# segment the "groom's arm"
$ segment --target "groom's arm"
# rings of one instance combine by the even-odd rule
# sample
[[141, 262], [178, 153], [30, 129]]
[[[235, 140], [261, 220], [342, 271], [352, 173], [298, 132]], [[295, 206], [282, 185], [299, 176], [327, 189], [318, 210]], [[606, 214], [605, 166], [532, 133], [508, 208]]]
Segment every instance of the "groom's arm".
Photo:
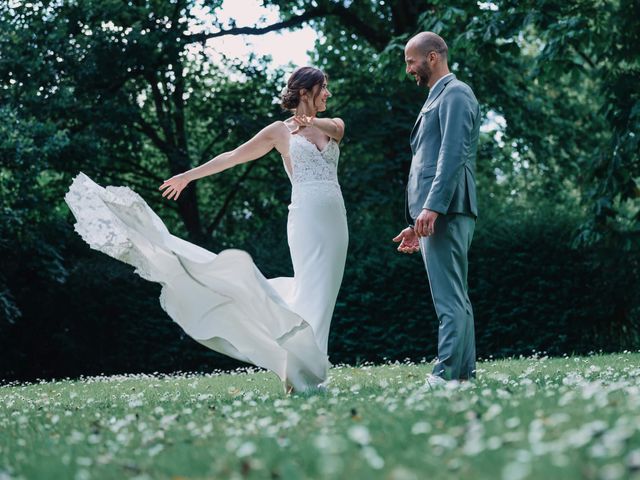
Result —
[[465, 163], [471, 145], [471, 135], [473, 128], [476, 109], [472, 100], [464, 89], [455, 87], [442, 98], [438, 113], [441, 133], [441, 144], [437, 164], [436, 174], [426, 201], [423, 208], [446, 215], [456, 188], [458, 178]]

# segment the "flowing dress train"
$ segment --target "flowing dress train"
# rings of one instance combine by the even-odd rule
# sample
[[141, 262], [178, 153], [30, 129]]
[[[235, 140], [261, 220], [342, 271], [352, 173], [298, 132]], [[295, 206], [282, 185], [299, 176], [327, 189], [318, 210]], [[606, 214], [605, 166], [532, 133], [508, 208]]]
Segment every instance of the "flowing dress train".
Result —
[[282, 381], [299, 391], [315, 388], [327, 379], [329, 364], [327, 352], [330, 323], [344, 270], [348, 240], [348, 233], [345, 208], [337, 178], [339, 147], [332, 139], [322, 151], [302, 135], [291, 135], [289, 154], [283, 157], [284, 167], [293, 185], [286, 232], [295, 276], [266, 279], [257, 268], [249, 254], [240, 250], [231, 249], [215, 254], [172, 235], [161, 220], [137, 193], [126, 187], [101, 187], [82, 172], [75, 178], [65, 198], [77, 221], [74, 228], [91, 247], [133, 266], [141, 277], [162, 284], [160, 300], [163, 309], [192, 338], [215, 351], [275, 372]]

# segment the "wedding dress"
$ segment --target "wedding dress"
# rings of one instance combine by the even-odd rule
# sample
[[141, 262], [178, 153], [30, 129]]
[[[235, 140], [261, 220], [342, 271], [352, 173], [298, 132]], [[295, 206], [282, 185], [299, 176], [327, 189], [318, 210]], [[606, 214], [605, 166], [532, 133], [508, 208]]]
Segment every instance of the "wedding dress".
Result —
[[275, 372], [285, 384], [299, 391], [315, 388], [327, 379], [329, 364], [327, 350], [330, 323], [345, 265], [348, 237], [345, 207], [337, 178], [339, 145], [332, 139], [322, 151], [302, 135], [290, 136], [289, 154], [283, 156], [284, 166], [292, 184], [287, 231], [294, 277], [266, 279], [254, 264], [249, 254], [240, 250], [231, 249], [215, 254], [172, 235], [161, 220], [137, 193], [126, 187], [100, 187], [82, 172], [75, 178], [65, 198], [77, 221], [74, 228], [91, 247], [133, 266], [141, 277], [162, 284], [161, 307], [193, 339], [216, 351]]

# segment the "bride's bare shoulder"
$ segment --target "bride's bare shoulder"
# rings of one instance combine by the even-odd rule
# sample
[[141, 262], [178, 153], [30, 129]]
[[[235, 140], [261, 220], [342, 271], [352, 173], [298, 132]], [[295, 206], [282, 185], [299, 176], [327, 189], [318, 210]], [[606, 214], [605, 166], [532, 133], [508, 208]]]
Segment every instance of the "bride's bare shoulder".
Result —
[[271, 139], [273, 144], [278, 151], [282, 154], [288, 152], [289, 139], [291, 131], [290, 129], [284, 121], [276, 121], [264, 128], [265, 131]]
[[276, 121], [272, 123], [266, 127], [272, 135], [285, 136], [289, 134], [291, 130], [287, 124], [287, 120], [283, 121]]

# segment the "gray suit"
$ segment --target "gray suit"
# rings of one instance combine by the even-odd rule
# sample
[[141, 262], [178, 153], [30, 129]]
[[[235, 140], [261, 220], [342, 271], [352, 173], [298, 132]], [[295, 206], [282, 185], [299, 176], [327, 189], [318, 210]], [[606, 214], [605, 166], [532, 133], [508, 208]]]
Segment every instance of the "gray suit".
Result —
[[468, 294], [467, 277], [468, 263], [467, 256], [473, 235], [477, 213], [475, 177], [475, 162], [481, 117], [478, 103], [470, 87], [451, 74], [440, 81], [430, 92], [411, 133], [412, 160], [407, 189], [407, 211], [414, 221], [424, 208], [439, 212], [434, 235], [420, 238], [421, 250], [427, 271], [433, 300], [439, 323], [438, 360], [433, 373], [447, 379], [466, 379], [475, 376], [475, 342], [473, 312]]

